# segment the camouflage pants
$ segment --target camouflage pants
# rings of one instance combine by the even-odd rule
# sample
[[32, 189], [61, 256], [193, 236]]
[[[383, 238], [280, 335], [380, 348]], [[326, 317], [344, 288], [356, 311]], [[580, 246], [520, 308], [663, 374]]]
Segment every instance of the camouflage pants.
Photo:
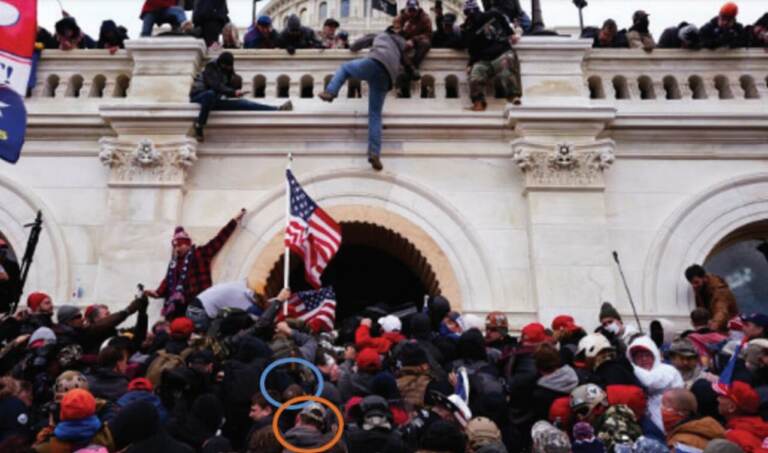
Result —
[[470, 91], [470, 96], [472, 101], [483, 101], [485, 98], [485, 88], [488, 81], [493, 80], [494, 77], [498, 77], [508, 97], [519, 97], [522, 95], [520, 74], [520, 64], [515, 50], [511, 50], [491, 61], [487, 60], [479, 61], [472, 66], [469, 77]]

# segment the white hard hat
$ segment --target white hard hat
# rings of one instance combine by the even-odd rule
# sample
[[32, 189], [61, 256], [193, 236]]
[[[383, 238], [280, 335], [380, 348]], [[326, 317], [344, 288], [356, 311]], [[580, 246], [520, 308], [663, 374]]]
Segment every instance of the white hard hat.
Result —
[[577, 354], [584, 352], [586, 358], [594, 358], [602, 351], [606, 349], [614, 349], [610, 342], [604, 335], [597, 333], [593, 333], [586, 336], [580, 340], [578, 345]]

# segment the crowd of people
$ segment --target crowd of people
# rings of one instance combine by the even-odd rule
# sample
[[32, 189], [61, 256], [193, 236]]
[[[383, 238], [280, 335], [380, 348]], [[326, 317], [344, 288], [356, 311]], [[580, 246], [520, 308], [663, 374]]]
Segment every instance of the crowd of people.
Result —
[[588, 27], [583, 30], [582, 37], [593, 39], [593, 48], [639, 48], [651, 53], [654, 48], [669, 49], [687, 49], [692, 50], [726, 48], [768, 48], [768, 12], [760, 17], [754, 24], [745, 26], [737, 20], [739, 9], [737, 3], [729, 2], [722, 6], [717, 15], [700, 27], [684, 21], [677, 25], [666, 28], [661, 35], [657, 43], [649, 29], [649, 14], [641, 9], [633, 13], [631, 28], [619, 30], [615, 20], [607, 19], [600, 28]]
[[[25, 306], [0, 321], [0, 449], [3, 453], [204, 452], [282, 453], [301, 449], [332, 452], [447, 453], [533, 452], [537, 453], [684, 452], [765, 452], [768, 445], [768, 314], [739, 312], [737, 302], [724, 279], [692, 264], [680, 278], [687, 278], [696, 299], [689, 326], [676, 329], [667, 319], [653, 320], [646, 328], [626, 321], [611, 303], [602, 303], [594, 328], [585, 329], [566, 313], [556, 317], [546, 326], [537, 322], [526, 324], [515, 336], [504, 312], [489, 312], [485, 317], [457, 312], [446, 298], [438, 295], [400, 317], [378, 306], [375, 317], [355, 316], [330, 324], [279, 316], [293, 295], [287, 287], [271, 299], [255, 292], [243, 281], [213, 283], [210, 263], [238, 228], [246, 212], [242, 210], [205, 244], [196, 245], [181, 226], [172, 236], [172, 257], [157, 289], [141, 291], [124, 309], [114, 312], [98, 303], [84, 308], [55, 302], [47, 293], [30, 292]], [[0, 293], [6, 298], [16, 287], [10, 283], [17, 275], [6, 253], [0, 253]], [[303, 395], [321, 396], [330, 406], [313, 401], [293, 411], [283, 404]], [[150, 298], [162, 300], [162, 319], [149, 326]], [[278, 359], [301, 359], [297, 362], [266, 370]]]

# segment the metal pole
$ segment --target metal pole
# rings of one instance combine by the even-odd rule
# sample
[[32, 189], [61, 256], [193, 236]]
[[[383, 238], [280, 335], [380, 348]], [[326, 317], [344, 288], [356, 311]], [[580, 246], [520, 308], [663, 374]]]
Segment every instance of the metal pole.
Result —
[[[284, 252], [284, 270], [283, 281], [284, 283], [283, 288], [289, 288], [290, 266], [290, 248], [285, 245]], [[291, 198], [290, 185], [286, 176], [286, 213], [285, 224], [287, 230], [290, 220], [290, 214]], [[292, 154], [289, 152], [286, 168], [287, 172], [291, 170], [292, 158]], [[288, 303], [283, 303], [283, 313], [286, 318], [288, 314]]]
[[621, 277], [631, 305], [633, 312], [635, 318], [640, 332], [642, 334], [644, 333], [642, 327], [635, 305], [631, 294], [621, 265], [619, 259], [617, 251], [613, 251], [612, 254], [617, 266]]

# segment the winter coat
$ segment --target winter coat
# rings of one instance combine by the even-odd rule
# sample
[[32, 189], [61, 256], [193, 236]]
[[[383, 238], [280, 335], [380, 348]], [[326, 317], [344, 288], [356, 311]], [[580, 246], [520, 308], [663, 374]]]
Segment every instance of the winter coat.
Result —
[[226, 0], [197, 0], [194, 8], [192, 20], [195, 25], [199, 26], [206, 22], [215, 21], [224, 24], [229, 22], [227, 2]]
[[599, 365], [591, 376], [586, 381], [591, 382], [605, 388], [612, 385], [628, 385], [641, 386], [634, 372], [632, 365], [625, 357], [617, 357], [617, 358], [605, 361]]
[[679, 372], [673, 366], [662, 363], [659, 351], [654, 342], [648, 336], [640, 336], [630, 343], [627, 352], [627, 357], [631, 359], [631, 353], [634, 348], [641, 347], [650, 351], [654, 357], [653, 367], [649, 370], [633, 365], [635, 375], [645, 389], [648, 397], [648, 415], [657, 427], [663, 432], [663, 423], [661, 413], [661, 402], [663, 394], [666, 390], [674, 388], [683, 388], [685, 384]]
[[338, 389], [341, 394], [342, 401], [346, 401], [353, 396], [366, 396], [371, 394], [371, 388], [373, 379], [375, 375], [370, 373], [362, 372], [343, 372], [339, 378]]
[[653, 49], [656, 45], [654, 39], [652, 35], [647, 29], [643, 30], [636, 29], [633, 27], [628, 30], [627, 35], [628, 44], [630, 48]]
[[111, 369], [98, 367], [91, 373], [86, 375], [89, 385], [89, 389], [95, 398], [102, 398], [111, 401], [116, 401], [126, 393], [129, 381], [126, 376]]
[[733, 418], [727, 421], [726, 425], [728, 429], [725, 434], [726, 439], [736, 444], [740, 447], [747, 453], [764, 453], [768, 452], [768, 448], [763, 448], [763, 441], [768, 435], [768, 423], [758, 416], [743, 416]]
[[[679, 25], [666, 28], [662, 33], [658, 41], [657, 48], [665, 48], [678, 49], [683, 47], [683, 43], [679, 36], [680, 29], [688, 24], [684, 22]], [[698, 36], [696, 36], [694, 42], [689, 43], [688, 49], [695, 50], [699, 48], [699, 43]]]
[[255, 422], [246, 439], [247, 444], [247, 453], [282, 453], [282, 447], [276, 438], [273, 428], [272, 429], [273, 416], [271, 415]]
[[288, 50], [290, 54], [296, 49], [301, 49], [322, 48], [322, 43], [316, 39], [314, 31], [310, 27], [301, 26], [298, 32], [292, 33], [286, 28], [279, 35], [279, 47]]
[[395, 33], [385, 32], [374, 35], [368, 35], [359, 39], [352, 44], [351, 49], [355, 53], [363, 48], [371, 46], [368, 57], [378, 61], [386, 70], [390, 78], [390, 82], [389, 87], [391, 88], [399, 75], [402, 71], [402, 59], [405, 46], [405, 40], [399, 35]]
[[134, 443], [121, 453], [193, 453], [194, 451], [191, 447], [176, 440], [163, 430], [162, 430], [150, 438]]
[[203, 71], [195, 77], [190, 93], [190, 98], [198, 94], [208, 90], [213, 90], [219, 96], [223, 96], [234, 97], [236, 90], [233, 88], [231, 83], [234, 73], [230, 73], [221, 68], [216, 60], [207, 63]]
[[600, 33], [600, 29], [596, 27], [585, 27], [581, 34], [581, 38], [593, 39], [593, 48], [629, 48], [629, 43], [627, 37], [627, 31], [624, 29], [618, 31], [611, 42], [605, 43], [601, 42], [599, 38]]
[[372, 337], [370, 334], [370, 327], [366, 325], [361, 324], [356, 331], [355, 336], [355, 345], [358, 350], [362, 350], [366, 348], [373, 348], [380, 354], [385, 354], [390, 351], [393, 345], [405, 340], [405, 337], [398, 332], [385, 332], [379, 337]]
[[153, 405], [157, 411], [160, 422], [164, 425], [168, 419], [168, 413], [158, 396], [151, 392], [140, 390], [132, 391], [126, 393], [116, 401], [117, 405], [121, 408], [125, 407], [132, 403], [140, 401], [146, 401]]
[[[288, 430], [285, 434], [285, 441], [291, 445], [300, 448], [306, 448], [319, 447], [327, 443], [333, 435], [333, 433], [323, 433], [315, 429], [303, 426], [298, 426]], [[334, 447], [327, 451], [331, 453], [340, 452], [345, 452], [346, 450], [343, 443], [337, 443]], [[283, 453], [290, 453], [290, 450], [285, 449]]]
[[401, 10], [399, 14], [393, 21], [393, 27], [396, 33], [401, 33], [406, 40], [420, 41], [430, 43], [432, 35], [432, 22], [430, 16], [420, 7], [417, 14], [413, 19], [409, 17], [405, 10]]
[[270, 49], [278, 47], [279, 41], [279, 34], [273, 29], [266, 35], [261, 33], [256, 27], [253, 27], [248, 30], [243, 39], [244, 43], [244, 48], [249, 49]]
[[511, 49], [508, 36], [513, 35], [514, 31], [510, 26], [504, 15], [495, 10], [478, 14], [466, 20], [461, 27], [462, 38], [469, 54], [469, 60], [468, 65], [473, 65], [479, 61], [492, 61]]
[[460, 31], [455, 27], [449, 32], [445, 32], [443, 26], [444, 16], [440, 15], [436, 17], [436, 29], [432, 35], [432, 48], [444, 48], [462, 50], [464, 46]]
[[70, 441], [64, 440], [54, 435], [33, 447], [37, 453], [73, 453], [78, 450], [92, 444], [104, 446], [110, 451], [114, 451], [114, 441], [108, 428], [103, 423], [97, 432], [86, 441]]
[[559, 368], [552, 373], [539, 378], [536, 387], [533, 392], [533, 404], [532, 409], [537, 420], [543, 420], [547, 419], [551, 405], [558, 398], [570, 395], [571, 391], [579, 385], [579, 380], [575, 370], [571, 367], [566, 365]]
[[[724, 331], [727, 329], [727, 324], [730, 319], [738, 315], [739, 311], [735, 298], [728, 285], [721, 277], [711, 274], [707, 274], [703, 285], [699, 290], [695, 291], [695, 298], [696, 306], [705, 308], [709, 310], [712, 316], [712, 322], [717, 325], [717, 330]], [[704, 28], [702, 28], [702, 43], [704, 47], [713, 48], [711, 40], [708, 44], [704, 39], [703, 32]]]
[[[724, 29], [718, 26], [718, 17], [715, 17], [699, 29], [701, 44], [703, 48], [713, 49], [722, 47], [733, 48], [746, 47], [746, 42], [743, 24], [736, 22], [730, 29]], [[719, 277], [708, 274], [706, 287], [710, 282], [710, 277], [716, 277], [727, 289], [727, 285]], [[714, 308], [710, 308], [714, 320], [715, 312]], [[697, 296], [697, 306], [700, 306], [699, 301]], [[712, 291], [717, 290], [713, 286]]]
[[715, 439], [719, 439], [725, 437], [725, 430], [721, 424], [713, 418], [709, 417], [705, 417], [697, 419], [690, 420], [680, 424], [672, 429], [667, 434], [667, 444], [672, 450], [677, 444], [681, 444], [703, 450], [709, 442]]
[[399, 453], [407, 451], [401, 435], [398, 431], [389, 431], [382, 429], [377, 429], [365, 430], [353, 425], [346, 432], [350, 452], [381, 453]]
[[163, 9], [171, 7], [177, 6], [179, 0], [145, 0], [145, 1], [140, 14], [140, 18], [144, 19], [143, 18], [146, 13], [152, 12]]
[[417, 367], [404, 366], [398, 372], [397, 385], [403, 400], [411, 409], [421, 409], [424, 405], [424, 399], [427, 387], [432, 379], [428, 371], [423, 372]]

